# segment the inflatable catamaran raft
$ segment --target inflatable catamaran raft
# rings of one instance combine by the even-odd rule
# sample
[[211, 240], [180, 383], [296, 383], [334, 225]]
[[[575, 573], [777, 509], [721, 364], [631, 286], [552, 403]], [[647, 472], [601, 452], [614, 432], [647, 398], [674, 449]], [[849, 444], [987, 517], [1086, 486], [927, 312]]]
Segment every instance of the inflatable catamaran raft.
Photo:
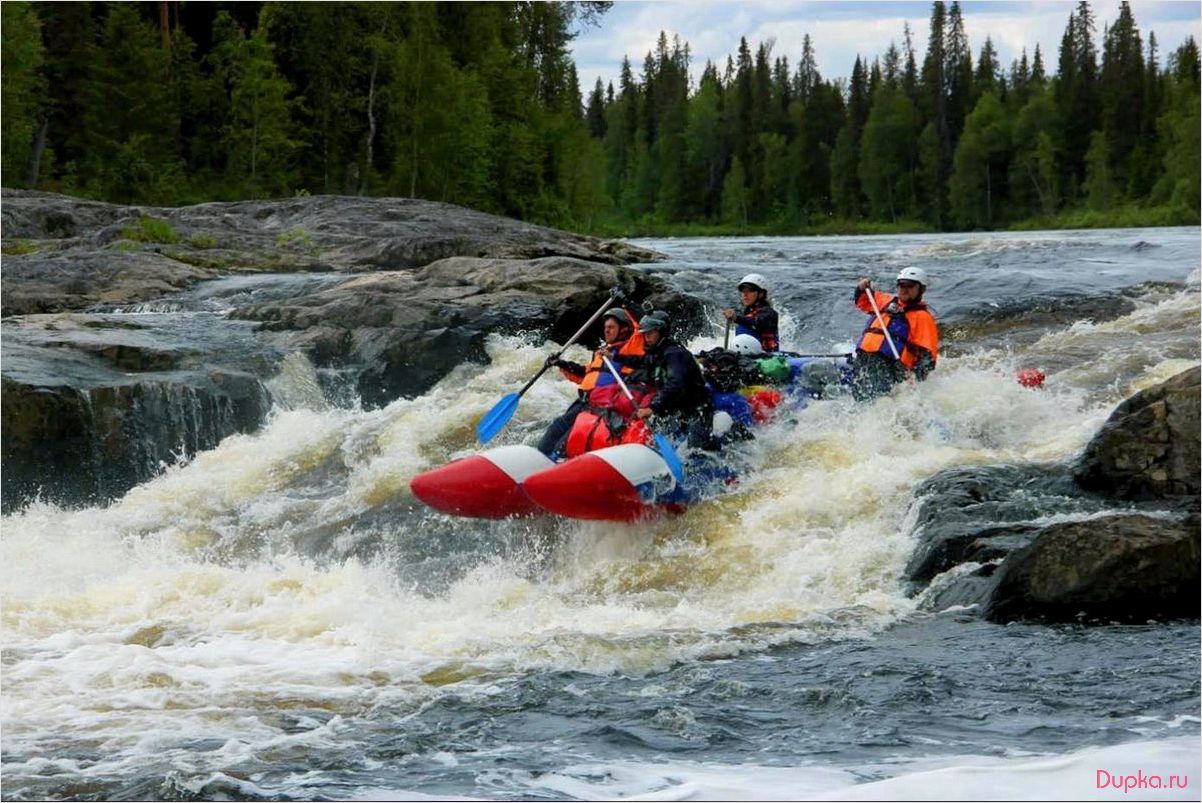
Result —
[[[721, 453], [694, 452], [680, 465], [672, 447], [636, 431], [631, 442], [579, 452], [558, 463], [532, 447], [518, 444], [502, 446], [456, 460], [412, 478], [409, 488], [420, 501], [443, 513], [474, 518], [497, 519], [552, 514], [580, 520], [630, 521], [683, 511], [689, 504], [714, 494], [736, 480], [728, 455], [738, 444], [731, 440]], [[842, 384], [847, 381], [847, 360], [779, 356], [774, 358], [779, 384], [741, 387], [725, 391], [710, 386], [715, 405], [715, 434], [749, 430], [785, 409], [799, 410], [831, 383]]]

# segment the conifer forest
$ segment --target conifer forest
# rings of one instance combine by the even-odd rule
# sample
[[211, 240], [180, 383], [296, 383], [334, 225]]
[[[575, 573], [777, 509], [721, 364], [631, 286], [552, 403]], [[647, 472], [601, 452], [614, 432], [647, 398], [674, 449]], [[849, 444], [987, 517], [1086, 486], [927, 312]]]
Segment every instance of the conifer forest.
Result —
[[843, 79], [821, 75], [815, 63], [821, 40], [741, 42], [723, 62], [694, 65], [688, 43], [661, 33], [654, 51], [622, 58], [618, 83], [580, 87], [571, 41], [585, 26], [604, 25], [609, 2], [337, 3], [241, 2], [3, 2], [2, 177], [4, 186], [40, 189], [115, 202], [164, 205], [317, 194], [419, 197], [579, 231], [603, 234], [975, 230], [1030, 226], [1197, 224], [1199, 217], [1199, 54], [1196, 39], [1162, 54], [1152, 31], [1142, 31], [1125, 1], [1113, 22], [1099, 30], [1091, 4], [1065, 5], [1065, 27], [1057, 53], [1033, 48], [1003, 65], [991, 40], [969, 42], [960, 3], [932, 2], [927, 42], [915, 42], [907, 25], [886, 52], [859, 56]]

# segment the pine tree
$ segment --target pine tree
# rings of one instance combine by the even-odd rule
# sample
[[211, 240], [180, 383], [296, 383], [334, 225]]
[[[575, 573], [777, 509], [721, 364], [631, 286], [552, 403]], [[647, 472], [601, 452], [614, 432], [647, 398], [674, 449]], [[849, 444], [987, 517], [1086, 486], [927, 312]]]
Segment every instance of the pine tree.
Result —
[[266, 32], [260, 28], [247, 37], [227, 13], [222, 10], [214, 23], [215, 46], [210, 58], [216, 77], [227, 93], [226, 114], [220, 137], [223, 151], [227, 154], [226, 179], [234, 197], [270, 197], [290, 194], [294, 179], [290, 157], [299, 145], [290, 136], [290, 87], [276, 69]]
[[999, 80], [1001, 75], [996, 52], [990, 37], [986, 37], [980, 53], [973, 83], [973, 89], [977, 96], [989, 92], [1000, 94]]
[[922, 116], [930, 123], [930, 133], [924, 132], [925, 141], [921, 150], [923, 196], [926, 201], [925, 218], [937, 228], [944, 227], [946, 211], [946, 178], [950, 172], [952, 156], [952, 134], [948, 119], [945, 71], [947, 56], [945, 44], [946, 13], [942, 0], [934, 0], [930, 22], [928, 44], [922, 67], [920, 95]]
[[604, 139], [606, 132], [606, 124], [605, 109], [606, 105], [605, 92], [601, 79], [598, 78], [590, 95], [585, 116], [588, 124], [590, 135], [597, 139]]
[[808, 33], [803, 36], [802, 55], [799, 62], [794, 82], [796, 95], [803, 105], [809, 103], [815, 88], [821, 80], [810, 35]]
[[1143, 44], [1128, 3], [1122, 2], [1118, 18], [1106, 33], [1104, 40], [1100, 88], [1102, 107], [1101, 120], [1111, 161], [1110, 165], [1114, 182], [1119, 186], [1126, 186], [1131, 174], [1130, 163], [1132, 151], [1140, 141], [1146, 100], [1146, 70], [1143, 57]]
[[1059, 137], [1062, 159], [1063, 186], [1070, 201], [1074, 199], [1084, 179], [1085, 155], [1090, 145], [1089, 136], [1097, 127], [1099, 105], [1098, 100], [1096, 49], [1093, 42], [1094, 26], [1093, 15], [1087, 3], [1082, 0], [1071, 14], [1061, 44], [1058, 74], [1056, 84], [1056, 98], [1062, 129]]
[[903, 90], [912, 103], [917, 105], [919, 101], [918, 87], [919, 81], [916, 57], [912, 39], [912, 34], [908, 22], [903, 24], [904, 38], [904, 61], [902, 83]]
[[722, 116], [722, 86], [716, 67], [708, 62], [702, 75], [697, 92], [688, 101], [687, 122], [684, 134], [686, 157], [686, 197], [692, 200], [688, 210], [688, 217], [714, 220], [720, 215], [726, 162], [728, 153]]
[[964, 28], [959, 2], [953, 2], [948, 13], [946, 38], [947, 46], [945, 58], [944, 76], [946, 81], [947, 105], [947, 116], [951, 144], [954, 149], [964, 126], [966, 117], [973, 106], [974, 99], [972, 58], [968, 40]]

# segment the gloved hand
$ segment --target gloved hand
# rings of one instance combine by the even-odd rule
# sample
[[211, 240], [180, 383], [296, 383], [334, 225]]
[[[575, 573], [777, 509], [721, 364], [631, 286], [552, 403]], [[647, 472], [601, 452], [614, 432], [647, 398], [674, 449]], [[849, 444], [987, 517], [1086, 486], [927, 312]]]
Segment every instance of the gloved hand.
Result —
[[585, 368], [578, 363], [556, 358], [550, 365], [574, 375], [579, 376], [585, 374]]

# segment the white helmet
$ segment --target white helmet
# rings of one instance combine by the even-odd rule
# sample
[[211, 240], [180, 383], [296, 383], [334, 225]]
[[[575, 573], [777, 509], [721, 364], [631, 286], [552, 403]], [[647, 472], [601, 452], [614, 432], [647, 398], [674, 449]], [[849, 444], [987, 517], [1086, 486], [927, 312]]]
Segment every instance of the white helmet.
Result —
[[750, 285], [767, 293], [768, 289], [767, 281], [761, 274], [755, 273], [751, 273], [746, 275], [739, 281], [738, 286], [740, 288], [744, 285]]
[[904, 280], [917, 282], [922, 285], [924, 289], [929, 287], [929, 280], [927, 274], [923, 269], [913, 266], [902, 268], [897, 277], [898, 282]]
[[750, 334], [739, 334], [734, 337], [731, 343], [730, 351], [738, 354], [751, 355], [760, 354], [764, 351], [758, 338]]

